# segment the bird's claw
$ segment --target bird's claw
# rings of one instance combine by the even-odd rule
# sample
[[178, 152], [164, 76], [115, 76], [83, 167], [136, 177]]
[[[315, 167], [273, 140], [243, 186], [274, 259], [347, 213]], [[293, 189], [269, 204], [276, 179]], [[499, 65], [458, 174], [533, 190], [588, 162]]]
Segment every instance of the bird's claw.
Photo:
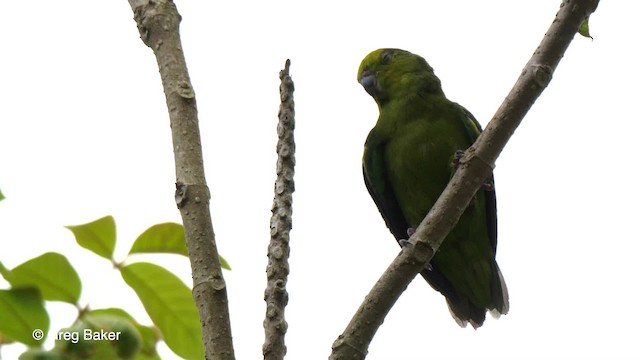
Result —
[[465, 151], [463, 150], [456, 150], [453, 156], [452, 164], [454, 169], [457, 169], [460, 164], [460, 161], [461, 159], [464, 155]]
[[494, 185], [493, 181], [490, 180], [482, 184], [482, 188], [486, 191], [493, 191], [494, 189]]
[[405, 247], [408, 245], [412, 244], [412, 242], [408, 239], [415, 233], [415, 229], [413, 228], [408, 228], [407, 231], [408, 238], [406, 239], [399, 239], [398, 242], [400, 245], [400, 246], [404, 248]]
[[[460, 160], [461, 160], [465, 153], [465, 151], [461, 150], [456, 150], [453, 156], [452, 163], [453, 168], [456, 169], [458, 168], [460, 164]], [[493, 181], [494, 180], [490, 179], [489, 180], [481, 185], [484, 190], [486, 191], [490, 191], [494, 190], [494, 186]]]

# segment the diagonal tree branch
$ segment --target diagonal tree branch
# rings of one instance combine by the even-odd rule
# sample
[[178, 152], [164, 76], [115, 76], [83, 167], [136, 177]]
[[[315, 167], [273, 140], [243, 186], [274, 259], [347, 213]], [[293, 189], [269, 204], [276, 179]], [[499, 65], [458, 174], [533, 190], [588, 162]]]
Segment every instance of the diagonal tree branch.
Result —
[[442, 194], [410, 239], [411, 245], [404, 247], [371, 290], [344, 331], [334, 343], [329, 359], [365, 359], [370, 342], [390, 309], [418, 272], [425, 267], [466, 208], [478, 189], [489, 176], [499, 155], [527, 112], [551, 80], [553, 73], [583, 20], [596, 9], [599, 0], [564, 0], [549, 29], [531, 58], [524, 68], [518, 80], [484, 131], [474, 144], [466, 151], [455, 174]]
[[176, 174], [176, 190], [175, 199], [182, 217], [192, 270], [193, 284], [193, 296], [199, 311], [206, 359], [234, 360], [226, 287], [221, 270], [209, 209], [210, 195], [205, 179], [195, 97], [188, 73], [179, 34], [179, 25], [181, 18], [172, 0], [129, 0], [143, 42], [153, 50], [157, 60], [168, 107], [173, 140]]
[[277, 150], [278, 156], [276, 170], [277, 176], [274, 188], [275, 192], [270, 225], [271, 231], [271, 239], [268, 247], [267, 286], [265, 291], [266, 315], [264, 322], [265, 340], [263, 347], [263, 353], [264, 359], [275, 360], [282, 360], [286, 354], [285, 335], [288, 326], [285, 320], [284, 314], [288, 299], [288, 294], [286, 290], [287, 277], [289, 273], [288, 259], [290, 250], [289, 243], [289, 235], [292, 225], [292, 194], [294, 190], [294, 179], [295, 153], [294, 130], [295, 126], [293, 94], [294, 88], [293, 82], [289, 74], [290, 61], [286, 60], [284, 69], [280, 71], [281, 82], [280, 87], [281, 103], [278, 115], [279, 121], [277, 128], [278, 137]]

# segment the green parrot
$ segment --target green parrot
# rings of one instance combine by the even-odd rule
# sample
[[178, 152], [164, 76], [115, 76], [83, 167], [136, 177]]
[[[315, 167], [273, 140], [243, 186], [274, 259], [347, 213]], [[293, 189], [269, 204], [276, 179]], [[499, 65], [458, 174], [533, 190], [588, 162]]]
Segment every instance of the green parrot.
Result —
[[[418, 226], [445, 188], [456, 169], [460, 151], [468, 148], [480, 134], [481, 126], [469, 111], [460, 105], [447, 99], [432, 68], [422, 57], [400, 49], [380, 49], [372, 52], [363, 59], [358, 71], [358, 81], [377, 103], [380, 114], [376, 124], [366, 139], [363, 158], [363, 173], [366, 186], [392, 234], [401, 245]], [[483, 325], [487, 309], [496, 317], [509, 311], [507, 288], [495, 258], [497, 243], [496, 199], [492, 176], [476, 195], [431, 261], [421, 274], [431, 286], [445, 296], [450, 311], [456, 322], [464, 328], [469, 322], [475, 329]]]

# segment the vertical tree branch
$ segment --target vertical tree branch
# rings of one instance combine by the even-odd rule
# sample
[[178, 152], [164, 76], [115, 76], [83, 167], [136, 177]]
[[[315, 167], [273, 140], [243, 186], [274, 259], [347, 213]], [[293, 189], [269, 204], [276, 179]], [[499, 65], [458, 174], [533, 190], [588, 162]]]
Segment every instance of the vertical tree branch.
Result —
[[188, 73], [179, 35], [179, 25], [181, 18], [172, 0], [129, 0], [133, 10], [142, 41], [152, 49], [157, 59], [169, 113], [172, 132], [176, 172], [176, 190], [175, 199], [182, 217], [192, 270], [193, 284], [193, 297], [198, 308], [202, 327], [203, 342], [207, 359], [234, 359], [226, 288], [221, 269], [209, 209], [210, 195], [205, 179], [195, 97]]
[[523, 70], [519, 78], [485, 130], [477, 140], [466, 152], [460, 162], [460, 166], [442, 194], [410, 239], [411, 245], [404, 247], [369, 293], [344, 331], [334, 343], [329, 359], [365, 359], [370, 342], [390, 309], [418, 272], [425, 267], [466, 208], [478, 189], [490, 175], [496, 159], [527, 112], [551, 80], [554, 71], [583, 20], [596, 9], [599, 0], [564, 0], [556, 16], [544, 38]]
[[294, 190], [294, 179], [295, 153], [294, 130], [295, 126], [293, 93], [294, 85], [289, 73], [290, 61], [286, 60], [284, 69], [280, 71], [280, 92], [281, 102], [278, 115], [279, 119], [277, 130], [278, 135], [277, 152], [278, 156], [276, 170], [277, 176], [274, 187], [274, 198], [270, 223], [271, 239], [268, 247], [267, 286], [265, 291], [266, 315], [263, 325], [265, 330], [265, 341], [263, 347], [263, 353], [264, 359], [275, 360], [282, 360], [286, 354], [285, 337], [287, 326], [284, 315], [288, 299], [288, 294], [286, 290], [287, 277], [289, 273], [288, 259], [290, 250], [289, 245], [289, 235], [292, 225], [292, 194]]

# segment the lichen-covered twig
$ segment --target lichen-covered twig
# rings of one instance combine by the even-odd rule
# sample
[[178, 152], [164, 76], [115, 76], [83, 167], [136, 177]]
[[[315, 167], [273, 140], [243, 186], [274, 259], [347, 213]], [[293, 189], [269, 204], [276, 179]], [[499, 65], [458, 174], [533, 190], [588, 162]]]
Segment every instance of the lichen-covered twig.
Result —
[[271, 237], [268, 248], [267, 285], [265, 292], [266, 314], [264, 322], [265, 340], [263, 347], [263, 353], [264, 359], [273, 360], [282, 360], [286, 354], [285, 337], [287, 326], [284, 314], [288, 299], [288, 294], [286, 290], [287, 277], [289, 273], [288, 259], [290, 250], [289, 243], [289, 235], [292, 225], [292, 194], [294, 190], [295, 143], [294, 138], [294, 106], [293, 97], [294, 85], [289, 73], [290, 60], [286, 60], [285, 67], [280, 73], [280, 94], [281, 102], [278, 116], [279, 120], [277, 128], [278, 140], [277, 149], [276, 179], [274, 189], [275, 194], [272, 209], [272, 215], [270, 223]]

